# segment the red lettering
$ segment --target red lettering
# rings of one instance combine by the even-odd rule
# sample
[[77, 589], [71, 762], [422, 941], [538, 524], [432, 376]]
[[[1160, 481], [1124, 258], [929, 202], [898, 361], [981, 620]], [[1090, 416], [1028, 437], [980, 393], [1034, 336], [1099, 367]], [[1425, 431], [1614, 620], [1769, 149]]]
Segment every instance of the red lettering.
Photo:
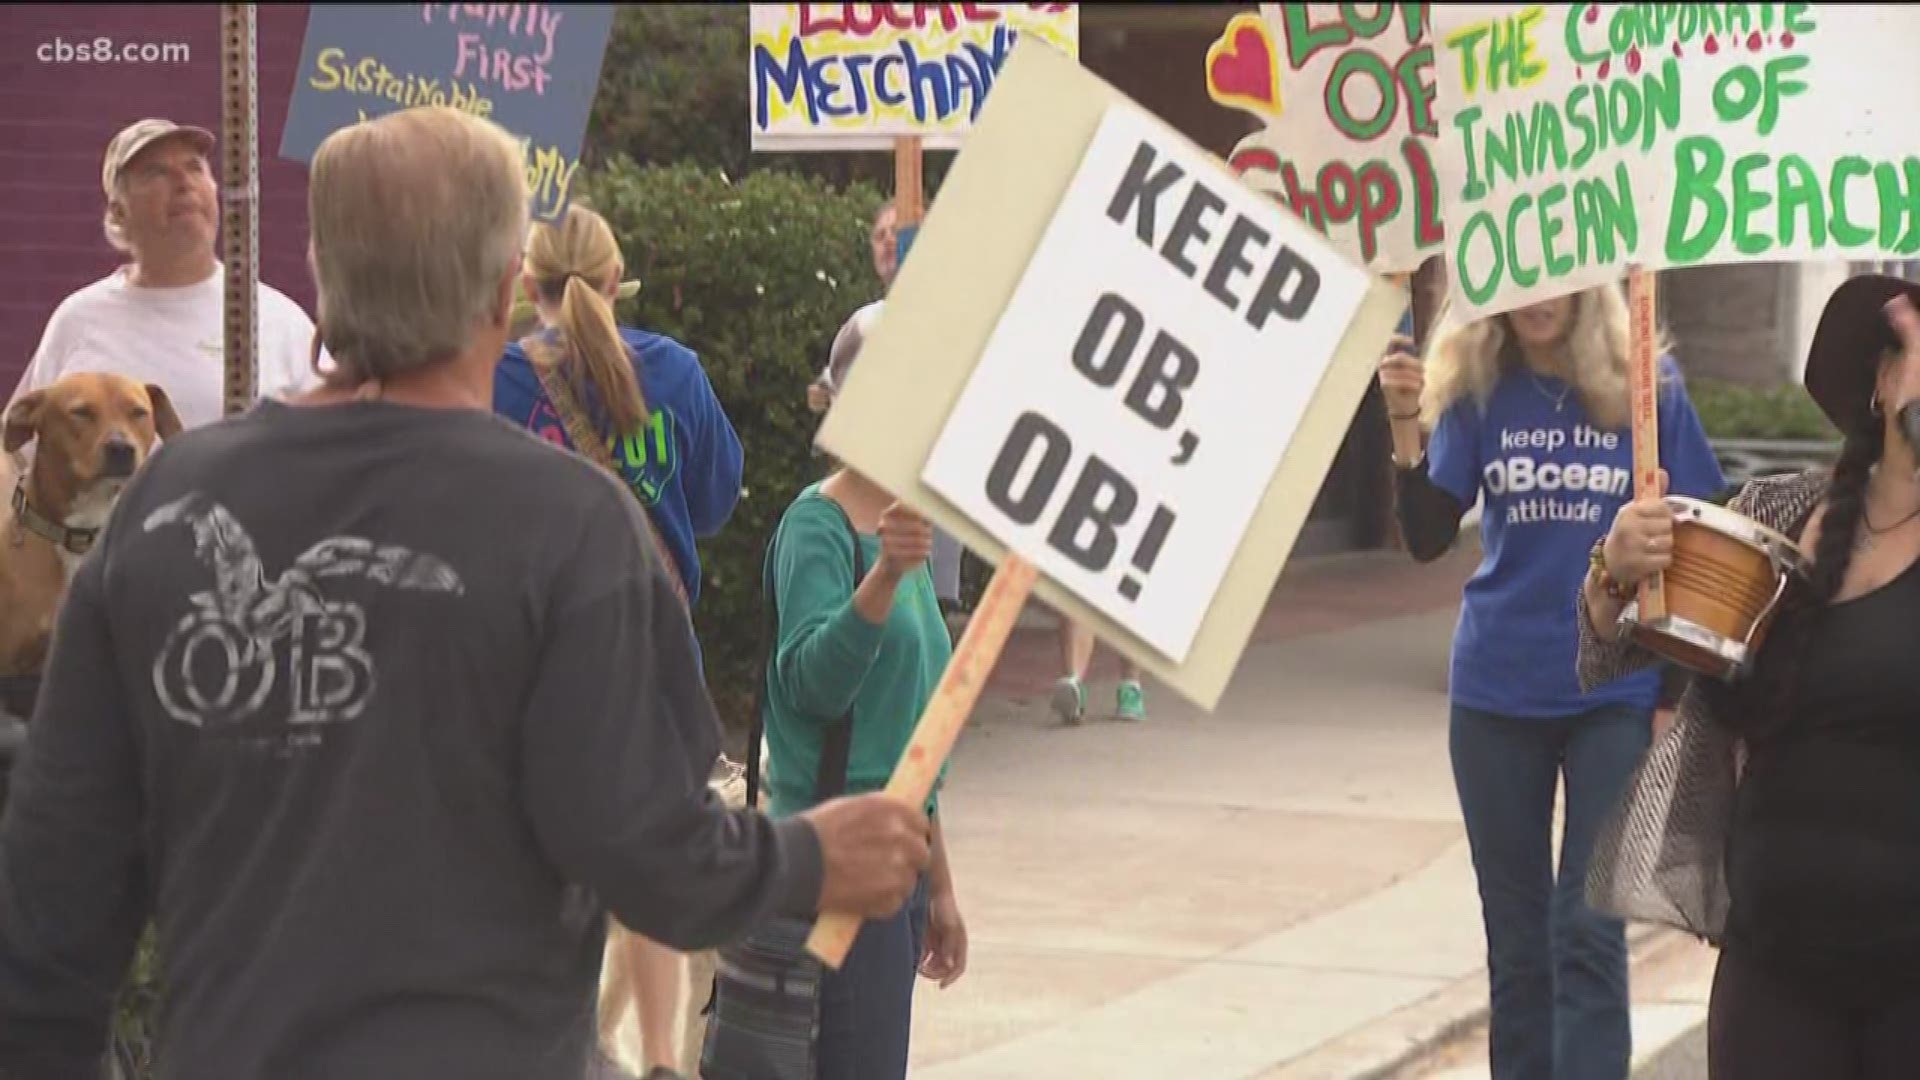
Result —
[[1444, 238], [1443, 226], [1440, 220], [1437, 190], [1437, 177], [1428, 150], [1419, 138], [1411, 136], [1403, 140], [1402, 149], [1414, 185], [1415, 237], [1417, 246], [1424, 248], [1440, 244]]
[[916, 14], [924, 17], [924, 5], [913, 5], [921, 10], [917, 12], [903, 11], [904, 5], [890, 3], [875, 5], [889, 26], [901, 30], [916, 29]]
[[[884, 5], [872, 4], [848, 4], [842, 5], [847, 32], [857, 36], [869, 36], [879, 29], [884, 20]], [[866, 17], [861, 19], [863, 12]]]
[[1382, 161], [1372, 161], [1361, 168], [1358, 179], [1360, 209], [1359, 214], [1359, 226], [1362, 260], [1371, 263], [1378, 249], [1378, 232], [1380, 226], [1392, 220], [1398, 213], [1402, 200], [1398, 178], [1393, 169]]
[[1274, 152], [1260, 148], [1246, 148], [1234, 152], [1229, 161], [1229, 165], [1236, 175], [1243, 175], [1247, 172], [1255, 169], [1272, 172], [1278, 171], [1280, 167], [1280, 159]]
[[[997, 22], [1001, 17], [996, 5], [983, 5], [970, 2], [961, 3], [962, 14], [968, 23]], [[953, 25], [949, 23], [947, 28], [952, 29]], [[1063, 8], [1068, 5], [1056, 5]]]
[[[804, 37], [825, 33], [842, 32], [845, 28], [844, 20], [834, 20], [831, 15], [831, 9], [842, 5], [803, 3], [799, 5], [800, 11], [799, 36]], [[829, 9], [828, 11], [816, 13], [815, 8]]]
[[1334, 160], [1323, 166], [1318, 179], [1319, 190], [1329, 225], [1343, 224], [1352, 219], [1357, 209], [1356, 182], [1353, 170], [1344, 161]]
[[1297, 171], [1289, 162], [1280, 169], [1286, 194], [1286, 203], [1292, 211], [1324, 234], [1327, 229], [1320, 193], [1303, 191], [1300, 187]]

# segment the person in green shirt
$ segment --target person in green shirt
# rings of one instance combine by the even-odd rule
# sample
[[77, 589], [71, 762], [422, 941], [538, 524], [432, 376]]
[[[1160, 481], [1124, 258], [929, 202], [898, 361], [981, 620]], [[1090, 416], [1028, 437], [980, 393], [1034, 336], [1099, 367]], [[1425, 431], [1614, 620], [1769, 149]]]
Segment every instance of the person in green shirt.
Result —
[[[768, 666], [763, 719], [767, 743], [769, 812], [776, 819], [806, 811], [815, 803], [828, 732], [843, 716], [852, 718], [845, 760], [846, 794], [884, 790], [951, 657], [952, 644], [927, 563], [934, 543], [932, 525], [855, 471], [844, 467], [800, 492], [778, 525], [766, 568], [778, 618]], [[817, 1056], [820, 1076], [884, 1080], [906, 1077], [915, 972], [950, 987], [965, 971], [968, 940], [955, 898], [936, 792], [928, 801], [933, 861], [912, 902], [893, 919], [864, 923], [839, 972], [828, 972], [821, 993]], [[842, 371], [861, 346], [857, 327], [836, 340], [834, 368]]]

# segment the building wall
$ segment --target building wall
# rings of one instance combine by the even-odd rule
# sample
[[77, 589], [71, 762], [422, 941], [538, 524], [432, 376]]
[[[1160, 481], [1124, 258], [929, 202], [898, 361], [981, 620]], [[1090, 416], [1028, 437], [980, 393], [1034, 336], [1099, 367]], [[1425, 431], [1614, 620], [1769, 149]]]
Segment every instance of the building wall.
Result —
[[[0, 339], [14, 344], [0, 355], [0, 389], [10, 393], [57, 304], [69, 293], [113, 271], [121, 261], [100, 232], [104, 201], [99, 179], [103, 152], [113, 134], [130, 122], [153, 115], [220, 131], [220, 8], [213, 4], [91, 5], [0, 5], [0, 40], [8, 45], [0, 59], [0, 225], [8, 239], [0, 249]], [[261, 277], [312, 311], [312, 289], [307, 264], [306, 166], [279, 160], [277, 153], [307, 19], [305, 4], [256, 5], [257, 18]], [[119, 43], [185, 43], [191, 52], [185, 64], [44, 64], [35, 59], [39, 43], [92, 41], [103, 36]]]
[[1678, 355], [1687, 376], [1761, 385], [1796, 377], [1795, 354], [1800, 353], [1801, 313], [1798, 296], [1801, 276], [1795, 264], [1762, 263], [1711, 266], [1667, 271], [1660, 275], [1661, 306]]

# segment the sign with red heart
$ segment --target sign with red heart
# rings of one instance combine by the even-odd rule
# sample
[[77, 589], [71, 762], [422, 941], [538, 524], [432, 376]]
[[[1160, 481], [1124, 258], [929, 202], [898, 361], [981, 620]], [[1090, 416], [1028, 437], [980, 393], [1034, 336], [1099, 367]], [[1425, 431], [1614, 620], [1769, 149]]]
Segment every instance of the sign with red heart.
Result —
[[1428, 32], [1431, 4], [1270, 3], [1234, 16], [1207, 52], [1205, 78], [1211, 100], [1257, 117], [1263, 126], [1233, 150], [1229, 162], [1245, 182], [1281, 201], [1324, 234], [1343, 253], [1377, 271], [1411, 271], [1443, 248], [1434, 152], [1434, 55]]
[[1207, 89], [1212, 100], [1262, 115], [1278, 116], [1282, 110], [1277, 59], [1265, 23], [1256, 13], [1241, 13], [1232, 19], [1222, 37], [1211, 45], [1207, 54]]

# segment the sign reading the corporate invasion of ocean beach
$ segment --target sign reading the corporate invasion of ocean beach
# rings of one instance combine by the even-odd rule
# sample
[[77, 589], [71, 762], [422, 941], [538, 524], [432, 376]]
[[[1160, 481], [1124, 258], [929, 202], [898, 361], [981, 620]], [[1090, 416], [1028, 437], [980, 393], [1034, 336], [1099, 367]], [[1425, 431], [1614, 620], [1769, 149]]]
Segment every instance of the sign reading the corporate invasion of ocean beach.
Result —
[[1133, 107], [1110, 106], [924, 466], [926, 485], [1047, 575], [1178, 663], [1183, 662], [1254, 514], [1370, 285], [1369, 278], [1294, 216], [1241, 185], [1217, 161]]
[[307, 163], [327, 136], [346, 125], [416, 106], [450, 106], [495, 121], [522, 141], [534, 217], [550, 221], [565, 211], [579, 164], [581, 146], [613, 20], [613, 6], [590, 4], [312, 4], [280, 155]]
[[1477, 317], [1616, 280], [1628, 263], [1654, 269], [1726, 262], [1911, 257], [1920, 250], [1920, 119], [1907, 103], [1920, 99], [1920, 69], [1912, 61], [1912, 44], [1920, 39], [1920, 6], [1789, 3], [1581, 4], [1436, 5], [1432, 28], [1439, 72], [1439, 172], [1445, 198], [1450, 289], [1463, 317]]
[[973, 124], [1016, 40], [1039, 39], [1071, 56], [1078, 56], [1078, 5], [1057, 3], [975, 4], [804, 3], [752, 5], [750, 19], [751, 146], [755, 150], [853, 150], [890, 148], [897, 137], [920, 136], [928, 147], [955, 148]]
[[1433, 150], [1435, 133], [1433, 48], [1428, 32], [1433, 5], [1422, 3], [1261, 4], [1259, 12], [1236, 15], [1207, 53], [1206, 84], [1213, 101], [1250, 113], [1263, 125], [1234, 148], [1228, 162], [1245, 183], [1274, 197], [1325, 234], [1338, 251], [1376, 271], [1411, 271], [1442, 250], [1443, 236]]

